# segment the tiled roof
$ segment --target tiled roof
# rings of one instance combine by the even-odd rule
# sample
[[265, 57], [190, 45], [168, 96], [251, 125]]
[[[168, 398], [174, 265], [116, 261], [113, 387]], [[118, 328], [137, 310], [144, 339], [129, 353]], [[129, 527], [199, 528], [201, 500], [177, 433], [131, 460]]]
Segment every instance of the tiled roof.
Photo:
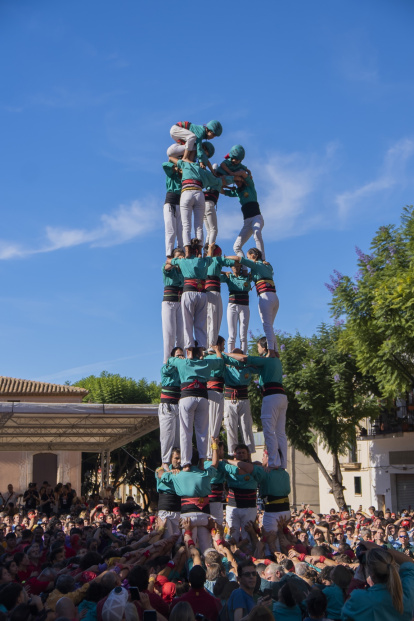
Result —
[[47, 383], [0, 376], [0, 395], [13, 395], [22, 394], [26, 395], [59, 394], [76, 394], [84, 396], [89, 393], [86, 389], [79, 387]]

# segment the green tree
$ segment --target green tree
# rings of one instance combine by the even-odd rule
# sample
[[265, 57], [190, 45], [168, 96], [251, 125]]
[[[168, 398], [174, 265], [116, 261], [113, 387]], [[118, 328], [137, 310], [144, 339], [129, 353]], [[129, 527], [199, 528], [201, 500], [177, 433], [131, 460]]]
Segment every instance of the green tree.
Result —
[[365, 254], [357, 248], [359, 270], [354, 278], [336, 272], [331, 278], [332, 283], [327, 285], [332, 294], [331, 308], [333, 316], [338, 320], [342, 317], [346, 319], [345, 329], [341, 335], [340, 346], [342, 350], [351, 352], [362, 372], [375, 377], [384, 398], [393, 399], [398, 395], [403, 395], [413, 389], [414, 383], [414, 209], [411, 205], [403, 210], [401, 223], [398, 227], [391, 225], [381, 227], [372, 239], [370, 254]]
[[[154, 470], [159, 463], [160, 457], [159, 430], [155, 430], [121, 448], [111, 452], [111, 469], [112, 485], [116, 488], [125, 483], [137, 486], [143, 497], [146, 510], [156, 493], [155, 488]], [[84, 398], [84, 402], [95, 403], [142, 404], [159, 402], [160, 398], [161, 386], [154, 382], [148, 383], [146, 379], [135, 380], [131, 378], [123, 377], [118, 374], [111, 374], [103, 371], [100, 376], [91, 375], [78, 381], [74, 385], [87, 389], [90, 393]], [[90, 454], [84, 461], [84, 468], [92, 467], [95, 471], [95, 476], [90, 477], [90, 488], [97, 487], [97, 471], [100, 463], [99, 454]]]
[[[280, 355], [283, 367], [283, 383], [289, 402], [287, 414], [286, 431], [290, 444], [314, 460], [329, 484], [338, 507], [345, 504], [342, 476], [339, 459], [355, 442], [357, 428], [361, 420], [378, 412], [378, 403], [374, 395], [375, 385], [371, 378], [364, 377], [357, 367], [355, 358], [339, 349], [338, 342], [342, 331], [341, 327], [322, 325], [311, 339], [298, 334], [290, 335], [285, 333], [278, 336], [280, 345]], [[254, 381], [249, 387], [254, 419], [258, 420], [260, 416], [261, 396]], [[333, 466], [332, 472], [328, 472], [317, 453], [317, 441], [332, 455]], [[252, 354], [255, 350], [255, 346], [252, 342]]]

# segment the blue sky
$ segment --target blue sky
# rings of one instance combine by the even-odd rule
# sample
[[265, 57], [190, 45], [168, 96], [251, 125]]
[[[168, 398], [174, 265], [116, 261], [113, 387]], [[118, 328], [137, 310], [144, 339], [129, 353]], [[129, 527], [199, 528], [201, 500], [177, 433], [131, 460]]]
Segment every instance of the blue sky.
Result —
[[[105, 370], [137, 378], [158, 379], [162, 356], [160, 309], [162, 294], [161, 266], [164, 254], [162, 207], [166, 187], [161, 166], [170, 142], [169, 127], [181, 119], [203, 124], [214, 118], [223, 122], [223, 135], [214, 141], [218, 162], [236, 142], [246, 147], [246, 164], [252, 169], [265, 222], [264, 235], [267, 257], [274, 266], [280, 305], [275, 328], [308, 334], [329, 317], [329, 293], [323, 285], [334, 268], [352, 275], [356, 270], [355, 244], [365, 250], [379, 225], [398, 221], [402, 206], [414, 203], [414, 100], [412, 28], [414, 13], [412, 0], [283, 1], [269, 0], [219, 4], [183, 2], [98, 1], [2, 0], [0, 7], [0, 49], [2, 61], [0, 181], [1, 375], [61, 383]], [[242, 222], [238, 201], [221, 197], [219, 203], [219, 243], [229, 255]], [[256, 298], [252, 291], [251, 329], [260, 329]]]

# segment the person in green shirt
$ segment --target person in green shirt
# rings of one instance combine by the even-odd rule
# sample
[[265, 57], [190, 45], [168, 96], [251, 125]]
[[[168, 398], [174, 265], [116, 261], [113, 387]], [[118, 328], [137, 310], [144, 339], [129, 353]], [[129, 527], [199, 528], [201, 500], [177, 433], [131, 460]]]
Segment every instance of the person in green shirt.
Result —
[[233, 176], [237, 172], [243, 171], [244, 176], [246, 177], [252, 173], [250, 171], [246, 166], [241, 163], [245, 156], [245, 150], [242, 145], [234, 145], [226, 156], [222, 163], [217, 167], [216, 172], [222, 175], [229, 175]]
[[[164, 291], [163, 298], [161, 306], [162, 328], [164, 351], [164, 363], [169, 359], [172, 348], [176, 346], [180, 347], [184, 347], [184, 339], [183, 322], [181, 304], [181, 299], [184, 283], [184, 278], [178, 266], [167, 263], [162, 268]], [[173, 252], [173, 258], [184, 258], [184, 251], [180, 248], [176, 248]]]
[[[224, 266], [228, 267], [232, 267], [235, 262], [222, 256], [222, 249], [216, 244], [213, 249], [212, 262], [208, 268], [206, 281], [207, 307], [207, 324], [208, 346], [213, 346], [217, 344], [223, 313], [223, 308], [221, 294], [221, 271]], [[208, 252], [208, 246], [203, 249]]]
[[235, 176], [234, 181], [237, 187], [234, 189], [225, 189], [222, 193], [227, 196], [231, 197], [235, 197], [239, 199], [243, 216], [243, 226], [235, 242], [233, 248], [236, 255], [244, 257], [243, 248], [244, 245], [249, 239], [253, 235], [256, 247], [262, 254], [264, 260], [265, 252], [262, 234], [262, 230], [264, 226], [264, 221], [257, 198], [257, 194], [253, 180], [251, 176], [244, 178], [240, 176], [244, 171], [233, 172]]
[[227, 285], [229, 292], [229, 299], [227, 309], [228, 339], [228, 349], [231, 353], [235, 347], [237, 335], [237, 327], [239, 326], [240, 347], [243, 353], [247, 353], [248, 338], [248, 329], [250, 316], [249, 299], [249, 293], [251, 289], [251, 276], [242, 271], [240, 262], [236, 261], [232, 267], [232, 272], [222, 272], [220, 280]]
[[[179, 446], [180, 440], [179, 406], [180, 392], [180, 379], [177, 369], [167, 363], [161, 369], [161, 393], [158, 414], [160, 426], [160, 437], [162, 465], [167, 470], [171, 460], [172, 451], [174, 447]], [[174, 347], [170, 353], [171, 357], [185, 358], [182, 348], [178, 347]]]
[[341, 610], [341, 621], [411, 621], [414, 608], [414, 562], [402, 552], [390, 549], [386, 550], [371, 542], [364, 541], [363, 545], [369, 550], [365, 554], [365, 571], [369, 588], [365, 589], [354, 589]]
[[262, 253], [256, 248], [250, 248], [246, 257], [228, 256], [227, 259], [234, 259], [251, 270], [251, 278], [255, 284], [257, 293], [259, 297], [259, 314], [263, 324], [263, 328], [267, 341], [268, 349], [270, 357], [276, 357], [278, 350], [278, 345], [273, 326], [279, 307], [279, 302], [273, 277], [274, 273], [273, 267], [267, 262], [265, 262]]
[[165, 240], [166, 256], [170, 258], [176, 241], [179, 247], [183, 247], [182, 230], [182, 226], [180, 210], [181, 182], [181, 174], [172, 162], [165, 162], [162, 164], [166, 177], [166, 194], [163, 211], [165, 230]]
[[[226, 365], [224, 376], [225, 389], [224, 394], [224, 424], [227, 434], [227, 442], [229, 454], [233, 454], [238, 443], [239, 429], [242, 437], [242, 442], [246, 444], [251, 454], [255, 452], [255, 445], [252, 424], [253, 424], [248, 393], [248, 386], [253, 376], [258, 371], [253, 367], [247, 367], [239, 368], [232, 366]], [[234, 349], [232, 353], [243, 354], [242, 350]]]
[[182, 121], [175, 124], [171, 127], [170, 134], [175, 143], [168, 148], [167, 153], [168, 157], [182, 158], [188, 161], [194, 161], [197, 156], [203, 168], [208, 166], [211, 172], [214, 172], [208, 159], [209, 156], [204, 151], [202, 147], [203, 140], [210, 140], [222, 134], [222, 126], [219, 121], [213, 120], [204, 125], [197, 125], [187, 121]]
[[257, 371], [259, 375], [259, 384], [262, 394], [261, 418], [265, 442], [268, 453], [268, 468], [273, 469], [281, 467], [287, 469], [287, 440], [285, 428], [287, 407], [288, 403], [282, 383], [282, 365], [278, 357], [269, 357], [269, 353], [266, 338], [262, 337], [257, 344], [259, 356], [242, 356], [238, 354], [226, 354], [230, 357], [234, 357], [244, 362], [249, 366], [257, 367]]

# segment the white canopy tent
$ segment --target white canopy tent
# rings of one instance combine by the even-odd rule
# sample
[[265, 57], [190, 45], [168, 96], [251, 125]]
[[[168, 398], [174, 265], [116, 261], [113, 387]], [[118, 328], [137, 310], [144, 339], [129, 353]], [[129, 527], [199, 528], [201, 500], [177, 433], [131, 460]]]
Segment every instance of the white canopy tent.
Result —
[[157, 405], [149, 404], [142, 405], [67, 403], [0, 402], [0, 451], [80, 451], [101, 453], [102, 485], [105, 486], [108, 482], [110, 452], [156, 429], [159, 425]]

